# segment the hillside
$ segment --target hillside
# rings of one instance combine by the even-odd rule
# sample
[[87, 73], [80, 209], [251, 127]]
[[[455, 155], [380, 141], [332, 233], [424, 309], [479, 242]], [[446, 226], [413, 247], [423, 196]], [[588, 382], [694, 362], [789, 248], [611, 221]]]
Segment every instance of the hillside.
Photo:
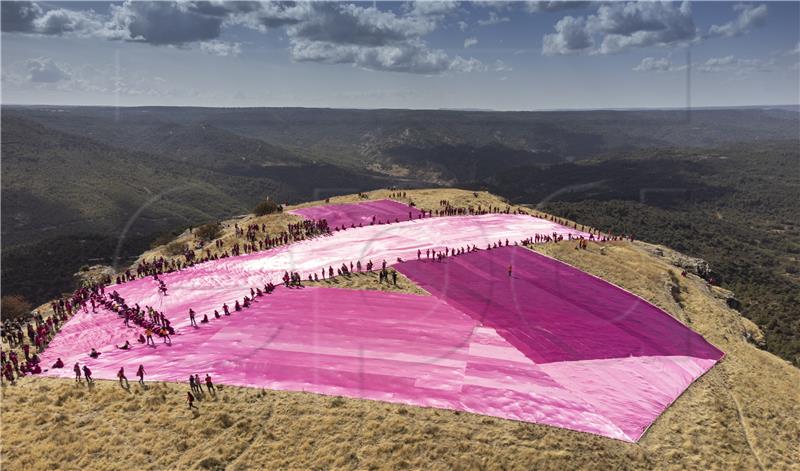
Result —
[[85, 232], [87, 227], [92, 227], [92, 232], [104, 234], [121, 231], [131, 221], [133, 234], [145, 234], [174, 227], [177, 216], [184, 224], [205, 219], [214, 219], [243, 206], [219, 187], [202, 180], [202, 174], [194, 177], [179, 173], [169, 166], [155, 164], [147, 154], [117, 149], [83, 137], [57, 132], [30, 121], [4, 116], [2, 121], [3, 225], [4, 244], [8, 245], [44, 239], [49, 236]]
[[100, 263], [121, 265], [137, 255], [160, 235], [181, 231], [189, 226], [248, 211], [267, 194], [280, 201], [301, 201], [326, 195], [363, 190], [385, 185], [385, 181], [369, 173], [351, 171], [327, 164], [302, 160], [284, 149], [200, 125], [189, 127], [157, 125], [143, 130], [134, 126], [126, 131], [134, 144], [127, 149], [79, 135], [62, 132], [10, 113], [2, 116], [2, 217], [3, 261], [2, 283], [5, 293], [21, 294], [36, 304], [73, 288], [72, 274], [82, 266]]
[[[625, 288], [667, 311], [725, 352], [726, 357], [686, 391], [652, 426], [637, 445], [561, 429], [456, 412], [309, 394], [225, 387], [215, 397], [204, 396], [198, 412], [187, 411], [183, 402], [186, 385], [154, 383], [143, 389], [134, 384], [128, 393], [113, 382], [101, 382], [89, 390], [68, 380], [25, 379], [15, 386], [2, 388], [2, 465], [15, 468], [114, 469], [121, 463], [136, 463], [145, 469], [368, 468], [452, 469], [457, 468], [522, 469], [606, 468], [621, 469], [793, 469], [800, 453], [796, 439], [800, 414], [800, 371], [747, 341], [762, 337], [758, 328], [725, 303], [732, 294], [711, 286], [693, 274], [683, 277], [673, 262], [682, 256], [666, 248], [640, 242], [613, 242], [578, 251], [569, 243], [539, 245], [535, 249]], [[449, 190], [422, 190], [408, 194], [420, 207], [435, 207], [440, 199], [503, 203], [491, 194]], [[251, 217], [227, 221], [223, 241], [228, 236], [232, 222], [270, 222], [276, 230], [294, 218], [276, 214], [257, 220]], [[130, 443], [175, 443], [174, 452], [155, 455]], [[373, 281], [354, 278], [340, 285], [371, 289]], [[355, 195], [336, 198], [331, 202], [358, 201]], [[369, 194], [372, 198], [389, 196], [389, 190]], [[402, 280], [400, 290], [416, 289]], [[162, 251], [163, 247], [144, 255], [150, 257]], [[193, 235], [185, 233], [180, 240], [189, 241]]]
[[[683, 111], [488, 112], [462, 111], [171, 108], [39, 107], [4, 107], [3, 112], [3, 242], [3, 287], [37, 302], [71, 287], [71, 275], [82, 266], [134, 257], [160, 236], [178, 234], [187, 227], [250, 210], [264, 196], [290, 203], [394, 185], [407, 188], [447, 185], [490, 190], [518, 203], [536, 207], [608, 230], [633, 232], [641, 239], [670, 246], [710, 261], [717, 281], [738, 294], [743, 313], [766, 332], [766, 349], [800, 365], [800, 302], [798, 205], [794, 201], [800, 189], [800, 157], [797, 138], [800, 115], [794, 110], [748, 108]], [[55, 252], [51, 266], [57, 277], [37, 268], [36, 253]], [[60, 156], [64, 161], [42, 170], [37, 162], [45, 155]], [[135, 220], [118, 250], [116, 244], [129, 220]]]
[[[439, 146], [463, 152], [491, 146], [494, 159], [509, 160], [524, 154], [528, 163], [550, 163], [555, 159], [567, 161], [589, 158], [605, 153], [657, 147], [712, 147], [734, 142], [753, 142], [796, 138], [799, 114], [788, 110], [744, 109], [693, 110], [688, 116], [685, 110], [541, 112], [493, 112], [471, 111], [308, 109], [296, 108], [199, 108], [145, 107], [120, 109], [96, 107], [3, 107], [4, 114], [24, 117], [65, 132], [84, 135], [112, 145], [137, 149], [145, 138], [161, 135], [168, 128], [208, 126], [284, 148], [307, 159], [322, 161], [356, 170], [368, 167], [390, 176], [411, 175], [428, 182], [451, 181], [453, 175], [440, 165], [441, 152], [433, 152]], [[492, 163], [488, 156], [480, 158], [481, 162]], [[479, 173], [469, 177], [485, 177]], [[467, 169], [469, 164], [458, 163]]]

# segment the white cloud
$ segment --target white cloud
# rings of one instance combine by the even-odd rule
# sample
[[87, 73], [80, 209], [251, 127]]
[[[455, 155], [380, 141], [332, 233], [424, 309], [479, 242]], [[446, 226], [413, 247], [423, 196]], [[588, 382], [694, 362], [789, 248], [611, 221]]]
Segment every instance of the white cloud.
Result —
[[485, 19], [479, 20], [478, 19], [477, 24], [481, 26], [486, 26], [498, 24], [507, 22], [511, 21], [509, 17], [502, 17], [498, 15], [495, 11], [489, 11], [489, 17]]
[[27, 69], [28, 75], [28, 81], [36, 83], [54, 83], [70, 79], [70, 75], [50, 58], [46, 57], [41, 57], [27, 60], [24, 64]]
[[512, 67], [508, 65], [503, 61], [499, 59], [497, 60], [496, 60], [492, 69], [493, 70], [499, 72], [503, 72], [512, 71], [513, 69]]
[[464, 21], [460, 21], [456, 24], [458, 24], [459, 28], [462, 32], [467, 30], [468, 28], [468, 24]]
[[732, 8], [739, 13], [738, 17], [733, 21], [720, 25], [712, 25], [709, 29], [709, 37], [731, 37], [740, 35], [749, 32], [751, 28], [761, 26], [766, 22], [767, 12], [767, 4], [755, 5], [737, 4]]
[[531, 13], [546, 12], [554, 12], [566, 10], [583, 8], [589, 6], [591, 2], [587, 1], [525, 1], [524, 4], [526, 10]]
[[684, 1], [676, 9], [675, 4], [658, 2], [615, 3], [600, 6], [596, 15], [590, 16], [586, 26], [591, 30], [600, 33], [603, 37], [598, 53], [602, 54], [615, 53], [631, 48], [654, 46], [677, 45], [696, 39], [697, 33], [688, 1]]
[[[127, 0], [119, 4], [112, 4], [107, 15], [101, 16], [90, 10], [55, 8], [51, 5], [26, 2], [3, 3], [3, 30], [37, 34], [94, 36], [108, 39], [141, 42], [159, 46], [197, 47], [203, 52], [219, 56], [235, 56], [241, 54], [241, 44], [221, 40], [223, 29], [236, 25], [260, 31], [284, 27], [290, 46], [288, 50], [293, 60], [327, 63], [348, 63], [366, 69], [429, 74], [457, 71], [470, 71], [487, 69], [476, 59], [451, 56], [441, 50], [429, 48], [422, 38], [436, 29], [446, 16], [457, 10], [458, 4], [453, 1], [420, 2], [405, 4], [400, 8], [389, 10], [362, 3], [312, 2], [189, 2], [138, 2]], [[488, 22], [493, 23], [510, 20], [491, 11]]]
[[200, 43], [200, 49], [207, 54], [224, 57], [230, 56], [235, 57], [241, 54], [241, 43], [237, 42], [229, 42], [217, 40], [212, 40], [210, 41], [205, 41]]
[[586, 24], [583, 17], [576, 18], [571, 16], [566, 16], [557, 22], [555, 26], [556, 33], [547, 34], [543, 38], [542, 54], [547, 55], [554, 55], [575, 53], [585, 51], [589, 49], [593, 46], [593, 41], [590, 35], [586, 29]]
[[739, 75], [745, 75], [754, 72], [769, 72], [775, 67], [776, 63], [775, 59], [764, 60], [758, 59], [737, 58], [732, 55], [722, 57], [710, 58], [704, 63], [697, 66], [697, 70], [708, 73], [729, 73]]
[[388, 44], [394, 41], [401, 41], [419, 37], [434, 31], [437, 25], [436, 19], [430, 17], [414, 15], [400, 16], [390, 11], [383, 11], [373, 7], [364, 7], [353, 4], [325, 3], [312, 3], [313, 12], [302, 21], [289, 27], [287, 31], [291, 38], [301, 38], [311, 41], [327, 42], [337, 44], [354, 44], [366, 46], [379, 46]]
[[411, 4], [411, 13], [413, 14], [420, 15], [435, 16], [448, 14], [454, 11], [458, 8], [458, 2], [454, 1], [433, 1], [427, 0], [425, 1], [416, 1]]
[[673, 2], [615, 2], [600, 5], [596, 13], [587, 17], [579, 17], [565, 16], [555, 24], [556, 33], [547, 34], [543, 38], [543, 54], [547, 55], [581, 53], [606, 54], [621, 52], [628, 49], [655, 46], [671, 46], [689, 43], [697, 38], [697, 31], [693, 20], [689, 4], [686, 0], [678, 6]]
[[686, 70], [686, 65], [681, 65], [679, 66], [672, 63], [670, 59], [664, 58], [645, 57], [639, 64], [632, 69], [633, 70], [639, 72], [669, 72]]
[[417, 13], [403, 16], [391, 11], [351, 4], [332, 4], [313, 3], [312, 7], [313, 13], [299, 23], [288, 27], [287, 32], [291, 42], [290, 55], [294, 61], [315, 62], [334, 64], [351, 64], [364, 69], [426, 74], [437, 74], [450, 71], [459, 72], [477, 71], [486, 68], [477, 59], [448, 56], [444, 51], [429, 48], [422, 37], [436, 29], [442, 15], [430, 13], [444, 11], [444, 6], [429, 11], [424, 15]]
[[33, 22], [36, 32], [48, 35], [55, 35], [69, 33], [74, 33], [81, 36], [86, 36], [103, 35], [105, 27], [103, 18], [91, 11], [83, 11], [81, 12], [60, 8], [47, 11]]
[[451, 62], [448, 68], [448, 70], [459, 72], [484, 72], [488, 69], [482, 62], [476, 59], [472, 58], [466, 59], [459, 56], [456, 56]]
[[478, 44], [478, 39], [474, 37], [469, 37], [471, 38], [466, 38], [464, 41], [464, 48], [468, 48], [470, 47]]
[[482, 71], [486, 68], [476, 58], [465, 59], [459, 56], [451, 58], [443, 51], [428, 48], [421, 40], [398, 42], [386, 45], [366, 47], [353, 44], [335, 44], [335, 43], [294, 39], [289, 52], [293, 60], [304, 62], [318, 62], [332, 64], [349, 64], [370, 70], [402, 72], [424, 74], [438, 74], [449, 71], [460, 72]]

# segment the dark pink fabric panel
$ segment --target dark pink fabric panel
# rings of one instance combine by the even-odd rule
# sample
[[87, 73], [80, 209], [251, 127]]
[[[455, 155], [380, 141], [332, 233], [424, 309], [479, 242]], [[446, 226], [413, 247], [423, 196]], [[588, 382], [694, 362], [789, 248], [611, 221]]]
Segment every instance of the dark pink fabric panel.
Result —
[[[505, 247], [448, 258], [443, 262], [415, 261], [400, 264], [395, 267], [430, 292], [487, 326], [495, 329], [508, 341], [536, 363], [643, 356], [686, 356], [718, 360], [723, 354], [698, 335], [661, 310], [634, 295], [606, 282], [560, 262], [520, 247]], [[512, 276], [508, 276], [508, 266], [512, 265]]]
[[338, 227], [350, 228], [352, 224], [357, 226], [361, 224], [365, 226], [370, 225], [374, 216], [376, 224], [387, 223], [392, 223], [396, 221], [408, 221], [410, 213], [412, 219], [417, 219], [421, 212], [415, 208], [393, 200], [377, 200], [355, 203], [326, 205], [303, 208], [287, 211], [293, 214], [299, 215], [307, 219], [318, 220], [326, 219], [331, 230]]

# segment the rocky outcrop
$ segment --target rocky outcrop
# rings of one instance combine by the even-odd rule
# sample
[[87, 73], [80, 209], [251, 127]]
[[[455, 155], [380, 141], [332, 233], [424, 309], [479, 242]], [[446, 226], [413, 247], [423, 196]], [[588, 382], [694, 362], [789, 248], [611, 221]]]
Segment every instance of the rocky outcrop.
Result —
[[88, 284], [98, 283], [109, 279], [113, 279], [116, 275], [116, 271], [111, 266], [103, 265], [95, 265], [91, 266], [85, 266], [81, 268], [81, 270], [72, 275], [76, 287], [79, 287]]

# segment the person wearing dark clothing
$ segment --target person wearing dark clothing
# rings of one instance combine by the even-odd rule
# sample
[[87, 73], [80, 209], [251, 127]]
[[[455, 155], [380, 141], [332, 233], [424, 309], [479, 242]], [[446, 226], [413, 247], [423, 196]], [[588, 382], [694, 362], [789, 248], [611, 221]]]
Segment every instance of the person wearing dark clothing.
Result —
[[187, 392], [187, 396], [188, 408], [190, 409], [194, 408], [195, 409], [200, 409], [197, 407], [193, 405], [195, 399], [191, 392]]
[[94, 382], [92, 378], [91, 377], [91, 371], [88, 367], [88, 366], [85, 365], [81, 368], [83, 369], [83, 373], [87, 381], [87, 384], [90, 384]]

